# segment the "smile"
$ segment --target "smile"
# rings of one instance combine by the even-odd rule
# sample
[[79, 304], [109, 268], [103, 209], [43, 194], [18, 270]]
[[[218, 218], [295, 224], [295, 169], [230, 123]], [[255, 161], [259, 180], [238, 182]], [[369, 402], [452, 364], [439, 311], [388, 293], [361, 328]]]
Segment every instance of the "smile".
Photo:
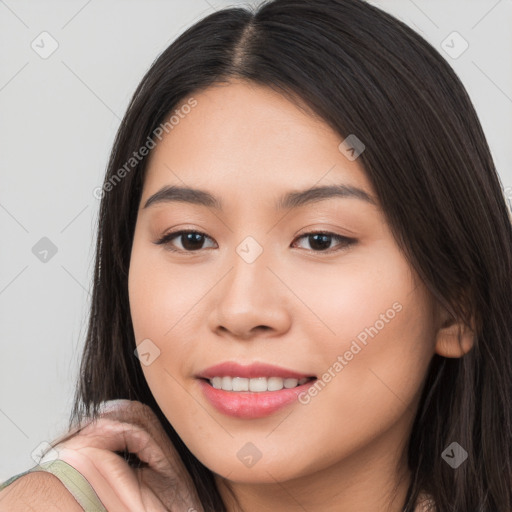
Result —
[[284, 388], [291, 389], [304, 384], [314, 378], [301, 378], [300, 380], [295, 378], [267, 377], [246, 378], [242, 377], [220, 376], [216, 376], [209, 380], [210, 384], [216, 389], [221, 389], [225, 391], [241, 392], [245, 391], [256, 392], [274, 392], [282, 390]]
[[[308, 388], [316, 382], [317, 378], [303, 378], [300, 384], [297, 379], [267, 378], [256, 378], [250, 379], [233, 377], [218, 377], [221, 381], [221, 389], [214, 387], [209, 379], [198, 379], [203, 395], [210, 404], [219, 412], [225, 415], [242, 419], [253, 419], [262, 418], [270, 415], [290, 404], [299, 402], [298, 398], [301, 393], [307, 392]], [[248, 388], [250, 380], [256, 381], [255, 385], [259, 387], [260, 391], [243, 390], [239, 391], [222, 389], [225, 379], [227, 386]], [[269, 391], [268, 387], [280, 385], [282, 381], [283, 386], [279, 390]], [[286, 388], [285, 381], [290, 387], [293, 383], [293, 387]], [[215, 380], [218, 385], [218, 381], [216, 377], [210, 380]], [[236, 381], [248, 381], [242, 383]], [[267, 387], [265, 391], [262, 386]]]

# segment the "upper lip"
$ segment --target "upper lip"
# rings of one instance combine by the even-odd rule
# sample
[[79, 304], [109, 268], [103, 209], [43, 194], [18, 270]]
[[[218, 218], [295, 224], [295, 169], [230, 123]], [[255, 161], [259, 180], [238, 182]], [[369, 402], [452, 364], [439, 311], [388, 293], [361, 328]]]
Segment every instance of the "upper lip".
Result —
[[234, 362], [228, 361], [209, 367], [202, 371], [197, 376], [198, 378], [209, 379], [219, 376], [227, 376], [248, 378], [269, 377], [293, 378], [300, 379], [306, 377], [314, 377], [314, 375], [306, 374], [292, 370], [276, 366], [263, 363], [253, 363], [245, 366]]

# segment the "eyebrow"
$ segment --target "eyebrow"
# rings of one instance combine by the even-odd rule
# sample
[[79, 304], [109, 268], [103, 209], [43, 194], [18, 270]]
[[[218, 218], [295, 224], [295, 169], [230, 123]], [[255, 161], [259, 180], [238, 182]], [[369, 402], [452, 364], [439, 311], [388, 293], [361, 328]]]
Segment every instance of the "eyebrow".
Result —
[[[276, 210], [296, 208], [315, 202], [336, 197], [345, 198], [355, 198], [376, 205], [376, 202], [370, 194], [363, 190], [354, 186], [342, 184], [334, 184], [336, 185], [321, 186], [310, 188], [303, 190], [289, 192], [279, 198], [275, 205]], [[171, 202], [184, 202], [204, 206], [221, 211], [223, 209], [221, 201], [216, 197], [207, 191], [194, 188], [171, 185], [172, 186], [165, 186], [148, 198], [143, 208], [147, 208], [155, 204]]]

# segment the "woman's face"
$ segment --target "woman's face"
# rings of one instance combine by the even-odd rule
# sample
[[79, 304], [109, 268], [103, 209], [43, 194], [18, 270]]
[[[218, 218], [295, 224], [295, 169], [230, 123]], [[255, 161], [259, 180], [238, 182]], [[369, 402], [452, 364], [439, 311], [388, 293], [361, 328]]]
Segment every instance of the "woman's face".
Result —
[[[136, 341], [140, 346], [142, 369], [156, 401], [188, 448], [208, 468], [231, 481], [261, 483], [304, 477], [328, 468], [337, 468], [347, 477], [370, 460], [392, 465], [407, 439], [428, 365], [435, 350], [435, 307], [395, 242], [373, 190], [357, 158], [338, 148], [343, 139], [323, 122], [303, 112], [277, 92], [261, 86], [236, 82], [211, 87], [195, 95], [195, 106], [184, 109], [150, 155], [135, 231], [129, 275], [130, 304]], [[279, 381], [281, 369], [316, 379], [290, 391], [222, 391], [198, 377], [210, 367], [226, 362], [246, 366], [257, 363], [280, 367], [270, 380], [256, 378], [272, 375], [268, 368], [254, 370], [252, 386], [293, 386], [294, 380]], [[146, 201], [165, 187], [185, 187], [203, 192], [156, 196], [146, 207]], [[237, 376], [241, 369], [213, 370], [218, 377]], [[164, 235], [178, 231], [201, 233], [170, 236], [165, 244], [156, 244]], [[313, 193], [314, 188], [340, 186], [337, 192]], [[248, 380], [234, 379], [241, 390]], [[229, 384], [230, 379], [216, 379], [215, 384]]]

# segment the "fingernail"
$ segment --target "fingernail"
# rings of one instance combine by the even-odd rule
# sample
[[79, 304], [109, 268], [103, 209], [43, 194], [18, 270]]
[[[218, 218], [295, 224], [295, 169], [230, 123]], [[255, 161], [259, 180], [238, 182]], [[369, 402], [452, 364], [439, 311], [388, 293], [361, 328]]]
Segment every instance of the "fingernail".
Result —
[[104, 413], [118, 410], [128, 405], [131, 401], [127, 399], [117, 399], [101, 402], [98, 408], [99, 413]]

